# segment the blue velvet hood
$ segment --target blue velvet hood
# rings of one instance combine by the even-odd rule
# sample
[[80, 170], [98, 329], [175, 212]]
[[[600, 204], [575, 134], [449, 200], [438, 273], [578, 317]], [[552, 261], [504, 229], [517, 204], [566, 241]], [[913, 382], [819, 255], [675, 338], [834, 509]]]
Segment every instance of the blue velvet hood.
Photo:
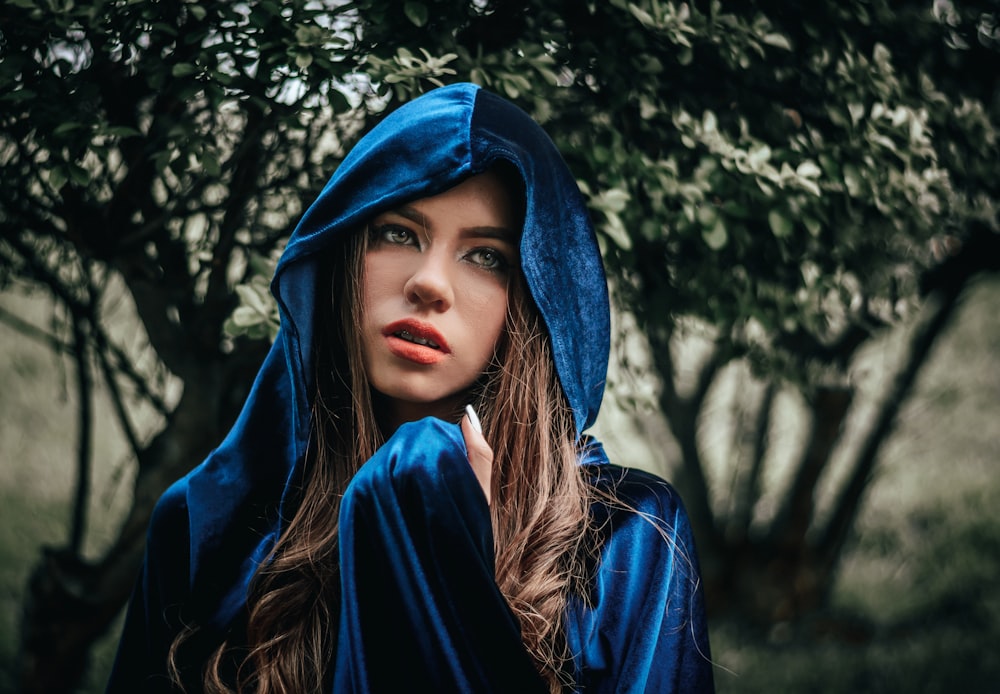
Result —
[[[315, 290], [320, 263], [329, 262], [324, 253], [337, 235], [353, 232], [380, 212], [405, 202], [441, 193], [503, 158], [518, 168], [525, 185], [525, 222], [519, 247], [525, 280], [549, 330], [559, 379], [576, 418], [578, 434], [594, 422], [603, 396], [609, 348], [609, 303], [603, 266], [585, 202], [573, 177], [551, 140], [537, 123], [511, 103], [472, 84], [456, 84], [431, 91], [392, 112], [355, 145], [297, 225], [278, 264], [271, 288], [280, 308], [281, 328], [238, 420], [221, 446], [178, 487], [187, 487], [191, 544], [191, 594], [204, 598], [213, 624], [221, 629], [242, 606], [248, 581], [277, 538], [279, 522], [247, 517], [253, 510], [275, 505], [272, 498], [293, 481], [304, 456], [309, 428], [313, 331], [317, 312]], [[244, 556], [238, 576], [231, 575], [234, 550]]]
[[355, 230], [382, 211], [405, 202], [441, 193], [502, 159], [514, 163], [525, 184], [526, 211], [520, 251], [522, 268], [529, 288], [550, 333], [558, 374], [565, 394], [576, 415], [578, 433], [594, 423], [603, 395], [609, 348], [609, 305], [603, 266], [584, 199], [556, 147], [539, 125], [514, 105], [472, 84], [456, 84], [432, 91], [394, 111], [354, 147], [300, 221], [278, 265], [271, 288], [280, 305], [283, 332], [280, 339], [301, 405], [311, 354], [315, 276], [324, 249], [336, 235]]

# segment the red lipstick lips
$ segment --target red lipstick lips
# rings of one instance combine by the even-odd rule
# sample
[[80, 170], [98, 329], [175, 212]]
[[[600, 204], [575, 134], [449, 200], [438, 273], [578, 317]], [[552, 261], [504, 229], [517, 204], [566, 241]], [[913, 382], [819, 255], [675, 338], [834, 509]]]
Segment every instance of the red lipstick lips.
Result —
[[413, 319], [403, 319], [389, 324], [383, 328], [382, 333], [386, 339], [390, 352], [400, 358], [422, 365], [430, 365], [441, 361], [450, 351], [447, 341], [432, 325]]

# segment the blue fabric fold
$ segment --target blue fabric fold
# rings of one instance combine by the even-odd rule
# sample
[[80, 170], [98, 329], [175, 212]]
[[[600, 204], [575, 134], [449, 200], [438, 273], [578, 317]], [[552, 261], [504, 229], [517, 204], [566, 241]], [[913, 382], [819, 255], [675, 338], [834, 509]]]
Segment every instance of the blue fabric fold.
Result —
[[334, 688], [335, 692], [546, 692], [522, 644], [518, 623], [494, 581], [493, 541], [487, 502], [466, 458], [466, 449], [458, 426], [430, 418], [403, 425], [354, 478], [345, 493], [340, 512], [340, 546], [342, 598]]
[[614, 492], [621, 504], [597, 503], [592, 511], [595, 523], [603, 528], [602, 545], [588, 606], [578, 599], [569, 617], [567, 635], [570, 651], [575, 653], [579, 692], [711, 692], [714, 688], [706, 620], [697, 559], [691, 526], [679, 495], [668, 483], [649, 473], [608, 464], [589, 468], [599, 488]]

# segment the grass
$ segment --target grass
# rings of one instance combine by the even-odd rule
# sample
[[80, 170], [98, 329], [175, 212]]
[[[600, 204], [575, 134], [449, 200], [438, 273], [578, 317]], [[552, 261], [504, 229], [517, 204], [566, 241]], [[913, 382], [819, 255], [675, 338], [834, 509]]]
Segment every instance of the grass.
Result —
[[[719, 694], [738, 694], [756, 692], [890, 693], [901, 692], [983, 694], [996, 691], [1000, 675], [1000, 595], [1000, 518], [990, 512], [986, 493], [970, 492], [964, 505], [922, 519], [912, 538], [915, 544], [895, 542], [896, 528], [885, 528], [879, 537], [860, 536], [851, 548], [830, 610], [794, 627], [784, 626], [764, 632], [737, 624], [722, 622], [713, 625], [712, 639], [717, 661], [731, 672], [716, 671]], [[996, 484], [989, 497], [1000, 491]]]
[[[931, 357], [891, 439], [887, 442], [839, 576], [829, 611], [796, 626], [783, 625], [764, 631], [720, 620], [711, 624], [719, 694], [762, 692], [902, 692], [983, 694], [1000, 691], [1000, 531], [1000, 515], [994, 511], [1000, 485], [995, 469], [1000, 450], [995, 424], [1000, 412], [1000, 324], [995, 307], [1000, 296], [1000, 277], [978, 283]], [[5, 522], [0, 523], [0, 693], [17, 691], [13, 680], [21, 599], [28, 576], [42, 545], [65, 542], [74, 464], [75, 409], [71, 391], [71, 371], [38, 346], [0, 324], [0, 377], [5, 385], [0, 398], [0, 500]], [[117, 433], [103, 419], [98, 422], [93, 521], [89, 536], [93, 552], [110, 536], [115, 523], [102, 508], [120, 506], [129, 480], [118, 475], [125, 457]], [[101, 692], [116, 641], [114, 630], [96, 649], [90, 675], [81, 692]], [[7, 308], [27, 306], [19, 298], [3, 295], [0, 300]]]

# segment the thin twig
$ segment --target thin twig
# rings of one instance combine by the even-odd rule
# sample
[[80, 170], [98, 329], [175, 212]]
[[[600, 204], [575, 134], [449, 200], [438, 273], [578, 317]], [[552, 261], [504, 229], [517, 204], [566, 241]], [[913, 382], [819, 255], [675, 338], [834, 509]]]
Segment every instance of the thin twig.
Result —
[[[97, 350], [97, 356], [111, 399], [112, 404], [133, 453], [138, 461], [140, 459], [141, 447], [134, 429], [128, 416], [114, 370], [109, 362], [107, 344], [101, 344], [101, 348]], [[90, 303], [90, 312], [88, 319], [91, 325], [97, 325], [99, 321], [94, 308], [100, 303], [101, 292], [91, 281], [90, 286], [93, 299]]]
[[0, 322], [4, 323], [26, 337], [41, 343], [55, 352], [68, 354], [74, 351], [74, 346], [68, 343], [23, 319], [4, 308], [0, 306]]

